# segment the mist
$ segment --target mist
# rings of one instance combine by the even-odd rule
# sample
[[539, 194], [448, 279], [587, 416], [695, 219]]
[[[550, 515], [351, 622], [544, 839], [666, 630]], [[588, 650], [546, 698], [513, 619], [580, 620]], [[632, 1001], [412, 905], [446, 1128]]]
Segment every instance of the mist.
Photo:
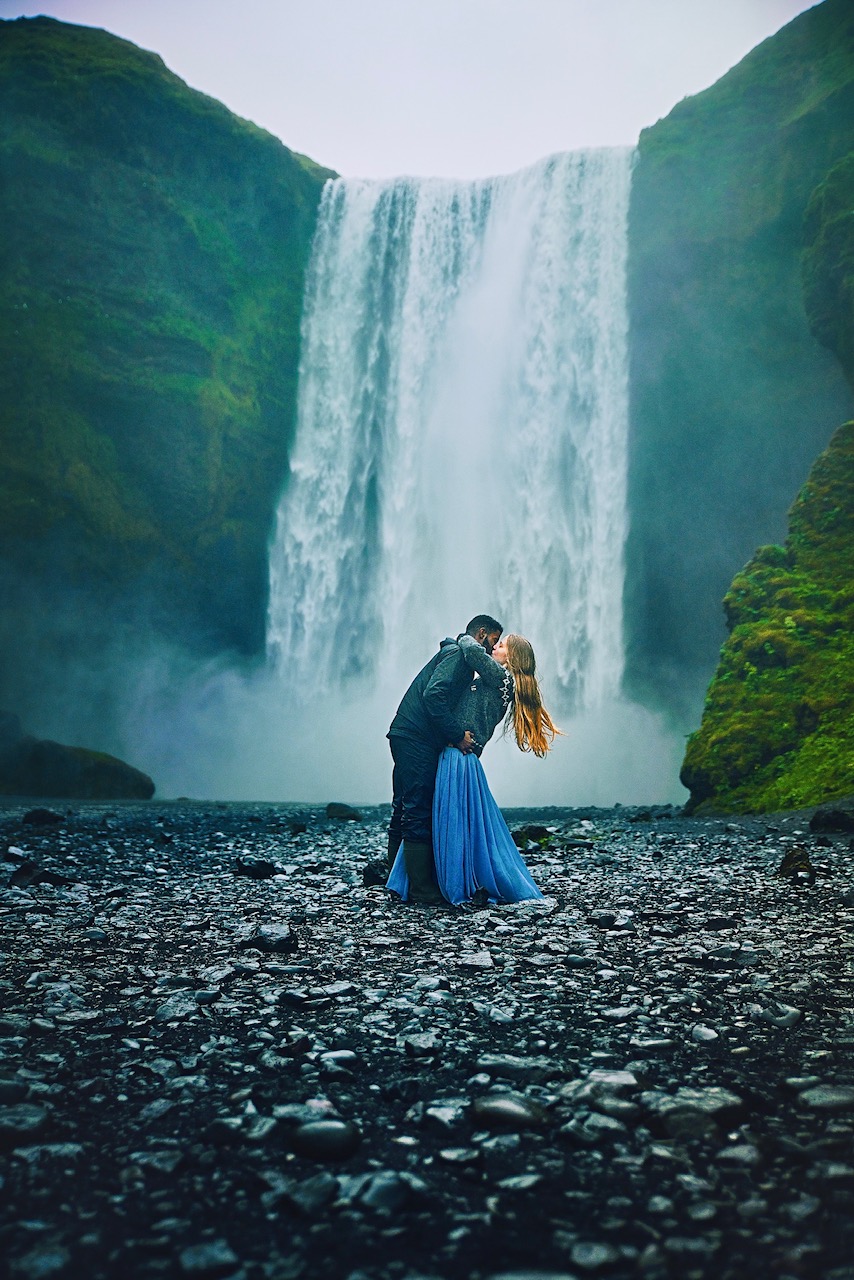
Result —
[[[127, 694], [117, 708], [117, 731], [113, 746], [156, 780], [158, 798], [326, 804], [333, 799], [361, 806], [391, 802], [391, 758], [386, 733], [404, 688], [388, 684], [378, 689], [329, 692], [289, 688], [278, 672], [268, 666], [249, 672], [217, 662], [200, 662], [187, 654], [161, 646], [124, 673], [121, 683]], [[563, 732], [544, 761], [519, 752], [511, 735], [503, 738], [500, 726], [484, 751], [483, 764], [498, 803], [508, 807], [681, 803], [687, 794], [677, 780], [685, 741], [664, 717], [620, 699], [578, 716], [562, 715], [544, 682], [544, 696]], [[413, 676], [430, 655], [428, 648], [402, 656], [411, 663]], [[87, 734], [96, 732], [81, 713], [78, 723]]]

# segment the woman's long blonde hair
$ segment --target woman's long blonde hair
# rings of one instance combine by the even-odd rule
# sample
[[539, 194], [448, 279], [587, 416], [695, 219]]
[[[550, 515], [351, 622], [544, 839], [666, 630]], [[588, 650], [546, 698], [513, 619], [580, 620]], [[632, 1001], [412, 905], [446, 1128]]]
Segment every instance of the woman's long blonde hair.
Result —
[[509, 633], [505, 638], [507, 654], [507, 667], [513, 676], [515, 692], [507, 713], [505, 733], [512, 724], [517, 744], [522, 752], [531, 752], [542, 758], [550, 749], [556, 735], [560, 733], [543, 704], [538, 681], [536, 677], [536, 664], [533, 648], [524, 637]]

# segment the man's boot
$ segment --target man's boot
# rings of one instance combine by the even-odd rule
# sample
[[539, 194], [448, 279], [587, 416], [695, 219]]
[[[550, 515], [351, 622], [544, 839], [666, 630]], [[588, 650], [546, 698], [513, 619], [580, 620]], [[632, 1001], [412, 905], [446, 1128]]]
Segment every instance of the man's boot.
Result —
[[397, 835], [389, 835], [388, 839], [386, 863], [389, 873], [393, 868], [400, 845], [400, 837]]
[[409, 882], [409, 900], [424, 905], [444, 905], [446, 901], [440, 893], [435, 875], [434, 862], [431, 847], [428, 843], [405, 840], [403, 847], [404, 861]]

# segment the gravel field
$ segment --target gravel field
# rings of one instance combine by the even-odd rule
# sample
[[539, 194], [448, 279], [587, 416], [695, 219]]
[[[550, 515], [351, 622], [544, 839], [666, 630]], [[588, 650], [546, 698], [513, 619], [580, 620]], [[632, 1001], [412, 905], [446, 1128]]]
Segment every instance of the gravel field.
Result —
[[[238, 1280], [544, 1277], [733, 1280], [797, 1277], [854, 1280], [854, 877], [850, 835], [811, 832], [806, 814], [734, 821], [685, 819], [674, 809], [508, 811], [511, 830], [537, 822], [550, 836], [524, 855], [546, 897], [541, 903], [447, 911], [395, 905], [381, 886], [363, 884], [365, 865], [384, 851], [386, 809], [363, 810], [360, 821], [333, 820], [316, 808], [153, 801], [146, 804], [81, 804], [32, 815], [22, 802], [0, 808], [0, 1255], [9, 1277], [233, 1277]], [[780, 859], [800, 843], [816, 869], [816, 881], [779, 876]]]

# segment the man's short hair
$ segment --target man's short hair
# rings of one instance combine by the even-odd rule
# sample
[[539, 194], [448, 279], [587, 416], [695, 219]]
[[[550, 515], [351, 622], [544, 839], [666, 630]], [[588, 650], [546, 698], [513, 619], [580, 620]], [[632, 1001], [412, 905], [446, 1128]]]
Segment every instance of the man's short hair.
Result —
[[471, 636], [475, 636], [479, 630], [483, 629], [489, 634], [496, 632], [500, 633], [504, 630], [502, 624], [490, 615], [482, 614], [474, 617], [468, 624], [466, 629], [466, 633]]

